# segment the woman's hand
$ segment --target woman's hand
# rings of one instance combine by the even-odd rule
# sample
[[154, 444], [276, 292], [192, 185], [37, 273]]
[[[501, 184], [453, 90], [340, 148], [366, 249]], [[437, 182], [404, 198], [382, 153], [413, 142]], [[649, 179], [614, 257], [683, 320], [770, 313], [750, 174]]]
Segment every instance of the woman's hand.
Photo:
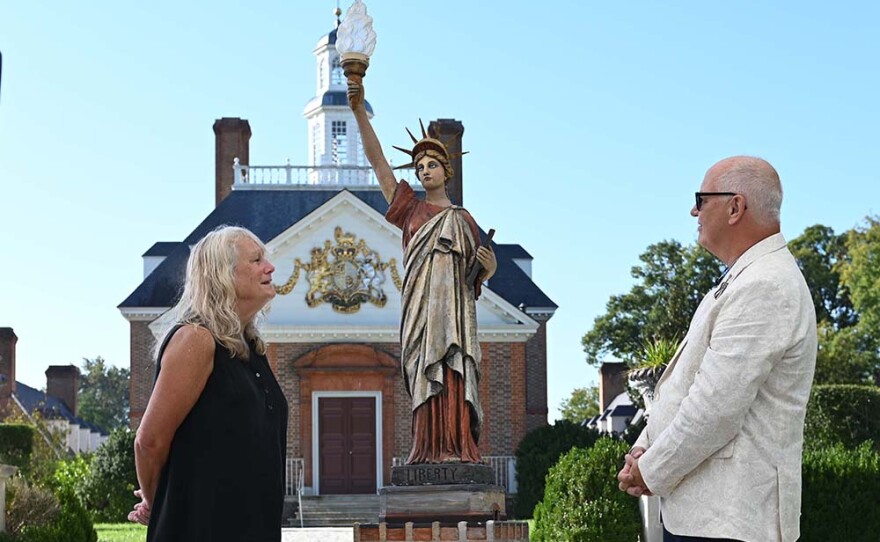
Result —
[[135, 504], [133, 511], [128, 514], [128, 520], [143, 525], [148, 525], [149, 523], [151, 509], [149, 504], [144, 496], [142, 491], [140, 489], [133, 492], [135, 496], [141, 499], [141, 502]]
[[481, 246], [477, 249], [476, 257], [484, 269], [481, 273], [481, 282], [487, 280], [492, 277], [497, 269], [497, 261], [494, 252], [491, 247]]
[[348, 86], [347, 95], [349, 104], [352, 111], [357, 111], [360, 109], [364, 108], [364, 89], [362, 83], [362, 78], [356, 75], [353, 75], [348, 78]]

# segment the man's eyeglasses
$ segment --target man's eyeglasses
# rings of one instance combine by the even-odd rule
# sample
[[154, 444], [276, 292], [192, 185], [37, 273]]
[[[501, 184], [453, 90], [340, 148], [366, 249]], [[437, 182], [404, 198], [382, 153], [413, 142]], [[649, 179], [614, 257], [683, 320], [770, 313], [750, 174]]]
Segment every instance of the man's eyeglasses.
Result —
[[738, 193], [728, 192], [695, 192], [695, 198], [696, 202], [695, 204], [697, 211], [700, 211], [703, 205], [703, 198], [709, 196], [734, 196]]

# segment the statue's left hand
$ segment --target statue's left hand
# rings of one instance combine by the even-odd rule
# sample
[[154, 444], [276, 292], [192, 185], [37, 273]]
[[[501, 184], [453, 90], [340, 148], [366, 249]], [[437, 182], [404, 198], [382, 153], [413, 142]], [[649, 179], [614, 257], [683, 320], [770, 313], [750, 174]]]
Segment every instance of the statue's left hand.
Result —
[[497, 268], [497, 261], [493, 250], [487, 246], [480, 246], [477, 251], [476, 256], [477, 259], [484, 268], [483, 275], [480, 280], [484, 281], [487, 280], [493, 276]]

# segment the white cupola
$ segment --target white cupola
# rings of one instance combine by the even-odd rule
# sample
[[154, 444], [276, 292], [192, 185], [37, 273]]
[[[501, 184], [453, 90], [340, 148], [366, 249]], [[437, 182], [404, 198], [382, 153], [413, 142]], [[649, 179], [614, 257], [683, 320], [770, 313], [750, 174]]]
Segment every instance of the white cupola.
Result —
[[[315, 184], [367, 184], [369, 180], [369, 171], [355, 169], [351, 166], [362, 167], [368, 166], [354, 115], [347, 102], [347, 84], [336, 48], [337, 29], [319, 39], [313, 52], [316, 58], [316, 94], [304, 108], [308, 129], [308, 165], [320, 168], [313, 175]], [[374, 113], [368, 101], [365, 105], [370, 119]]]

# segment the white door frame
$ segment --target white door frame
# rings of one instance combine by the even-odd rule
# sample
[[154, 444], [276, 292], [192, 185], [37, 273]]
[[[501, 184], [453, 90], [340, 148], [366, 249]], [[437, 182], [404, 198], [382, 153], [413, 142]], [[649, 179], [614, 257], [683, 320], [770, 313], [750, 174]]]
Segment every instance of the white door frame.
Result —
[[382, 442], [382, 391], [313, 391], [312, 396], [312, 453], [313, 463], [312, 467], [313, 481], [313, 495], [320, 495], [319, 478], [319, 463], [320, 459], [319, 452], [319, 398], [328, 398], [370, 397], [375, 399], [376, 409], [376, 488], [377, 492], [383, 485], [382, 455], [383, 457]]

